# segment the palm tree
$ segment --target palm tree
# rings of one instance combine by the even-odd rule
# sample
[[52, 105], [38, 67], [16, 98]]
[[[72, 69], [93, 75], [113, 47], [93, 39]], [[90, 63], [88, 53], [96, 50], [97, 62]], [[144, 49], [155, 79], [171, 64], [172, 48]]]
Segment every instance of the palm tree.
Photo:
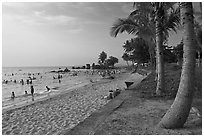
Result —
[[[149, 48], [149, 50], [151, 62], [154, 62], [154, 55], [155, 57], [154, 51], [155, 43], [157, 43], [157, 55], [158, 59], [157, 60], [159, 65], [158, 69], [159, 73], [158, 74], [157, 89], [156, 93], [159, 95], [160, 93], [164, 91], [164, 74], [163, 51], [162, 49], [163, 43], [166, 39], [167, 40], [169, 30], [173, 30], [176, 31], [176, 27], [179, 23], [178, 10], [174, 10], [171, 6], [175, 3], [158, 3], [140, 2], [138, 3], [134, 3], [134, 7], [136, 7], [136, 10], [131, 13], [127, 19], [118, 19], [111, 29], [111, 36], [112, 36], [116, 37], [118, 33], [122, 33], [126, 31], [127, 33], [136, 35], [137, 36], [141, 37], [147, 41]], [[157, 22], [156, 24], [154, 23]]]
[[114, 23], [112, 28], [111, 29], [111, 33], [110, 31], [111, 36], [115, 37], [120, 33], [122, 33], [126, 31], [127, 33], [131, 34], [144, 38], [147, 43], [148, 43], [149, 49], [150, 59], [153, 67], [154, 65], [155, 67], [155, 63], [154, 59], [155, 55], [154, 51], [155, 45], [155, 26], [150, 17], [152, 17], [151, 12], [152, 10], [149, 2], [142, 2], [135, 4], [134, 2], [134, 7], [137, 7], [137, 9], [130, 14], [127, 18], [122, 19], [120, 18]]
[[163, 51], [163, 43], [164, 39], [163, 38], [162, 25], [164, 21], [164, 10], [163, 6], [165, 6], [161, 3], [157, 2], [155, 3], [154, 4], [155, 14], [156, 30], [156, 49], [157, 65], [157, 84], [156, 93], [157, 95], [161, 95], [162, 92], [164, 92], [164, 68]]
[[170, 30], [174, 30], [176, 33], [176, 28], [180, 22], [178, 14], [179, 13], [178, 11], [180, 10], [172, 10], [172, 8], [175, 3], [163, 2], [154, 2], [153, 5], [155, 16], [156, 35], [156, 45], [157, 69], [157, 83], [156, 94], [158, 95], [162, 95], [160, 94], [164, 93], [164, 81], [165, 83], [164, 76], [164, 62], [163, 48], [164, 43], [167, 41], [168, 35], [168, 31]]
[[186, 121], [190, 111], [193, 98], [194, 89], [194, 85], [195, 65], [195, 48], [194, 23], [194, 19], [193, 14], [192, 3], [182, 2], [181, 4], [180, 2], [181, 12], [181, 17], [184, 34], [184, 38], [183, 36], [184, 42], [184, 53], [183, 57], [184, 57], [181, 76], [179, 87], [176, 97], [173, 103], [170, 108], [162, 119], [159, 124], [161, 127], [168, 128], [179, 128], [183, 127], [183, 126]]

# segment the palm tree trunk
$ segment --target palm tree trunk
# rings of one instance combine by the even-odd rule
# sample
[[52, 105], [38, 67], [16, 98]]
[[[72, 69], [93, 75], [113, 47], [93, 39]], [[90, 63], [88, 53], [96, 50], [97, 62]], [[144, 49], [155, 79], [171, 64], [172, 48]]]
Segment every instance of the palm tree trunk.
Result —
[[[158, 60], [156, 55], [156, 61], [155, 59], [156, 64], [155, 68], [156, 66], [155, 73], [155, 80], [153, 81], [157, 82], [158, 78], [158, 64], [157, 66], [158, 62], [157, 60]], [[155, 48], [156, 54], [157, 52], [157, 48]]]
[[192, 3], [188, 3], [182, 2], [181, 5], [181, 18], [184, 31], [184, 57], [182, 69], [181, 78], [178, 91], [175, 99], [172, 105], [160, 122], [159, 125], [160, 127], [169, 128], [179, 128], [183, 127], [183, 126], [186, 121], [190, 111], [193, 98], [194, 88], [194, 84], [195, 78], [194, 80], [195, 70], [195, 42], [194, 44], [195, 39], [194, 34], [194, 29], [193, 14]]
[[158, 67], [157, 65], [157, 82], [156, 95], [161, 95], [164, 91], [164, 68], [163, 53], [163, 34], [161, 29], [162, 27], [162, 22], [160, 18], [159, 20], [158, 12], [160, 11], [156, 12], [156, 45], [157, 63]]

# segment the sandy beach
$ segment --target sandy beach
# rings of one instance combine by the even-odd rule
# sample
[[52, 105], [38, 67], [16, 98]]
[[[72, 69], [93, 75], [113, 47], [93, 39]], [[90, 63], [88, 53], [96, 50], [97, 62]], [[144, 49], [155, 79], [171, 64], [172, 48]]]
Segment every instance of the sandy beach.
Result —
[[[93, 83], [86, 85], [79, 86], [75, 88], [66, 90], [61, 92], [62, 93], [57, 95], [49, 97], [51, 98], [46, 97], [40, 100], [32, 102], [22, 106], [15, 108], [15, 107], [8, 109], [3, 110], [2, 115], [2, 134], [5, 135], [15, 134], [16, 135], [44, 135], [48, 134], [49, 135], [58, 134], [64, 130], [68, 130], [72, 128], [89, 116], [90, 114], [99, 109], [109, 102], [109, 100], [103, 98], [108, 95], [109, 90], [114, 90], [118, 89], [122, 90], [126, 88], [126, 86], [124, 82], [127, 78], [131, 76], [132, 74], [126, 72], [115, 75], [115, 79], [106, 79], [104, 78], [99, 81], [93, 81]], [[139, 81], [144, 77], [138, 74], [135, 79]]]

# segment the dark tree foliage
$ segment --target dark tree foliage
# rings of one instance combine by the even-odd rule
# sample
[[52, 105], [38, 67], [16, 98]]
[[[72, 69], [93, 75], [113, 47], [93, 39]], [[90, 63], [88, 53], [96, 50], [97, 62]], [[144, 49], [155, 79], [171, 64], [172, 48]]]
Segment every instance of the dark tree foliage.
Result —
[[179, 43], [176, 47], [175, 46], [173, 51], [174, 53], [177, 57], [177, 61], [178, 60], [183, 58], [183, 45], [184, 45], [182, 41], [181, 41], [180, 45]]
[[130, 61], [130, 59], [129, 55], [125, 52], [126, 53], [123, 53], [122, 57], [125, 62], [126, 60], [126, 62], [129, 67], [128, 61]]
[[199, 45], [202, 45], [202, 25], [201, 25], [197, 22], [195, 20], [194, 29], [196, 37], [196, 39]]
[[129, 61], [130, 59], [129, 55], [125, 52], [126, 53], [123, 53], [122, 57], [124, 61]]
[[164, 45], [164, 61], [170, 63], [176, 62], [177, 59], [175, 53], [174, 55], [173, 48], [171, 47], [167, 47], [169, 46]]
[[114, 67], [115, 64], [118, 63], [118, 58], [111, 56], [106, 60], [106, 63], [107, 67]]
[[[107, 53], [106, 53], [103, 51], [102, 51], [99, 56], [98, 62], [99, 64], [99, 66], [96, 66], [94, 63], [94, 68], [99, 69], [104, 69], [112, 67], [114, 67], [115, 64], [118, 63], [118, 58], [111, 56], [107, 59]], [[93, 68], [93, 63], [92, 66]]]
[[184, 45], [182, 40], [180, 44], [179, 43], [176, 47], [175, 46], [173, 51], [177, 58], [176, 61], [177, 59], [177, 64], [180, 66], [182, 66], [183, 60], [183, 52], [184, 54], [183, 49], [183, 47]]
[[106, 53], [103, 51], [102, 51], [99, 56], [98, 62], [100, 65], [104, 65], [105, 63], [105, 61], [107, 57], [107, 53]]
[[144, 39], [140, 37], [137, 37], [128, 41], [126, 41], [126, 42], [123, 46], [124, 49], [126, 54], [126, 55], [124, 56], [128, 58], [125, 58], [133, 62], [141, 63], [145, 63], [149, 61], [150, 57], [148, 50], [148, 48], [149, 48]]

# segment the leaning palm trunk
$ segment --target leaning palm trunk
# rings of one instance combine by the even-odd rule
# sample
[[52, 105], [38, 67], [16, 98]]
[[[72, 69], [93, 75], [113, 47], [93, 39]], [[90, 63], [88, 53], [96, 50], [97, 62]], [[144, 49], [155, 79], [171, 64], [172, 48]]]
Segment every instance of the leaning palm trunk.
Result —
[[164, 68], [163, 53], [163, 35], [162, 31], [161, 27], [162, 29], [161, 18], [160, 20], [158, 14], [156, 17], [156, 48], [157, 66], [156, 70], [157, 68], [157, 84], [156, 93], [157, 95], [161, 95], [164, 91]]
[[178, 92], [174, 101], [172, 105], [160, 122], [159, 125], [160, 127], [169, 128], [179, 128], [183, 127], [183, 126], [186, 121], [190, 111], [193, 97], [194, 89], [194, 84], [195, 78], [194, 80], [195, 68], [195, 47], [194, 40], [195, 42], [194, 31], [193, 12], [192, 7], [192, 3], [181, 3], [181, 18], [184, 31], [184, 57], [180, 82]]

